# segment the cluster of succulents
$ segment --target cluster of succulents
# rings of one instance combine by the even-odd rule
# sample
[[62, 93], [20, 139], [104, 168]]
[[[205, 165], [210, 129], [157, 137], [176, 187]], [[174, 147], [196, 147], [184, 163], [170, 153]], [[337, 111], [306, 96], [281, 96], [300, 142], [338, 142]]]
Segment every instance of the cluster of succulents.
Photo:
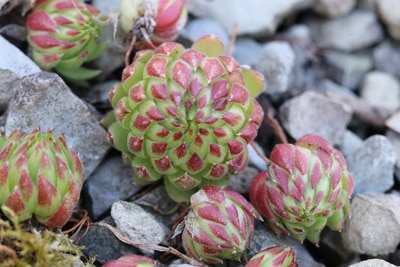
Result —
[[169, 42], [175, 40], [186, 23], [187, 17], [187, 8], [184, 0], [122, 0], [120, 7], [120, 17], [119, 24], [122, 30], [129, 35], [137, 37], [136, 47], [139, 49], [148, 48], [152, 48], [165, 42]]
[[53, 69], [68, 80], [78, 82], [83, 82], [98, 75], [99, 71], [82, 67], [83, 64], [96, 58], [103, 52], [108, 43], [98, 44], [98, 39], [103, 30], [104, 22], [99, 15], [99, 11], [81, 0], [37, 0], [32, 11], [27, 17], [28, 41], [31, 47], [31, 53], [34, 60], [42, 69], [47, 70]]
[[213, 35], [208, 35], [197, 40], [189, 50], [177, 43], [168, 42], [162, 44], [154, 50], [142, 50], [137, 53], [132, 64], [125, 68], [122, 75], [122, 81], [114, 86], [110, 93], [110, 97], [116, 120], [109, 128], [109, 139], [111, 144], [121, 152], [134, 169], [136, 181], [140, 183], [150, 183], [163, 178], [168, 192], [175, 201], [188, 201], [191, 195], [204, 185], [209, 184], [227, 185], [229, 174], [244, 171], [248, 161], [248, 152], [247, 145], [255, 138], [263, 116], [262, 108], [254, 98], [261, 92], [263, 85], [263, 76], [252, 70], [242, 67], [231, 57], [223, 55], [224, 47], [221, 41]]
[[349, 212], [350, 197], [353, 191], [353, 179], [346, 167], [344, 156], [326, 140], [319, 135], [308, 134], [297, 140], [296, 144], [279, 144], [275, 146], [270, 155], [271, 162], [266, 171], [261, 172], [254, 178], [249, 193], [251, 202], [263, 216], [267, 225], [276, 233], [289, 234], [301, 242], [305, 239], [318, 244], [320, 233], [326, 226], [337, 231], [341, 230], [345, 217]]
[[65, 136], [61, 135], [55, 139], [51, 131], [42, 134], [39, 128], [28, 134], [22, 133], [15, 131], [7, 138], [4, 134], [0, 138], [0, 204], [2, 208], [6, 207], [12, 210], [21, 222], [30, 218], [34, 215], [37, 220], [43, 224], [50, 227], [58, 228], [64, 225], [70, 218], [73, 210], [80, 197], [80, 193], [84, 179], [84, 173], [82, 163], [74, 150], [67, 147]]
[[[187, 21], [187, 8], [184, 0], [121, 0], [119, 25], [128, 38], [135, 38], [136, 53], [132, 64], [125, 66], [121, 81], [110, 90], [113, 120], [108, 127], [108, 137], [111, 145], [121, 152], [125, 161], [132, 166], [136, 183], [147, 184], [162, 180], [170, 197], [177, 202], [190, 202], [190, 210], [184, 220], [182, 247], [191, 258], [213, 264], [220, 264], [227, 260], [242, 260], [254, 230], [254, 219], [262, 220], [276, 234], [289, 234], [301, 242], [306, 239], [318, 244], [320, 233], [325, 227], [340, 231], [345, 218], [349, 215], [349, 200], [353, 190], [353, 181], [342, 154], [323, 138], [312, 134], [302, 137], [294, 144], [277, 144], [272, 151], [267, 169], [254, 177], [249, 194], [251, 205], [240, 193], [224, 188], [229, 183], [229, 176], [244, 171], [248, 162], [248, 146], [256, 137], [263, 118], [263, 109], [255, 99], [263, 89], [264, 79], [261, 74], [237, 63], [233, 57], [226, 55], [224, 45], [216, 36], [207, 35], [194, 42], [190, 49], [174, 42]], [[51, 131], [43, 134], [38, 129], [29, 134], [14, 132], [8, 137], [0, 137], [0, 204], [5, 214], [21, 222], [33, 217], [46, 226], [58, 228], [65, 225], [78, 201], [84, 177], [82, 164], [74, 150], [67, 147], [64, 135], [55, 138]], [[54, 70], [67, 79], [81, 83], [98, 75], [99, 71], [85, 68], [83, 64], [100, 56], [108, 44], [97, 43], [105, 22], [98, 10], [81, 0], [37, 0], [32, 11], [27, 17], [28, 40], [33, 60], [45, 70]], [[271, 266], [298, 267], [293, 248], [274, 246], [262, 251], [247, 262], [246, 267]], [[106, 263], [103, 267], [138, 266], [158, 266], [157, 261], [138, 255], [128, 255]], [[10, 228], [2, 220], [0, 227]]]

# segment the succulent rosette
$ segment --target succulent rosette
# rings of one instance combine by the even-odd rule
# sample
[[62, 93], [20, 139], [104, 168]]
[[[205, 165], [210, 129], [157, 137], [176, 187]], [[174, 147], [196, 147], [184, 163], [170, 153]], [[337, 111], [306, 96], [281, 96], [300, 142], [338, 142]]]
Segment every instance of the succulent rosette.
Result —
[[223, 189], [214, 185], [206, 185], [193, 195], [190, 202], [191, 204], [189, 213], [185, 218], [184, 222], [185, 226], [182, 235], [183, 246], [188, 255], [199, 260], [214, 264], [221, 263], [226, 259], [236, 260], [240, 260], [244, 252], [249, 245], [251, 236], [254, 229], [254, 217], [261, 219], [260, 215], [244, 197], [235, 191]]
[[69, 219], [75, 206], [80, 198], [80, 193], [84, 179], [84, 173], [82, 164], [78, 156], [74, 150], [67, 147], [65, 137], [62, 133], [57, 139], [53, 135], [51, 131], [43, 134], [37, 129], [28, 134], [21, 133], [14, 131], [7, 139], [4, 135], [0, 139], [0, 206], [5, 206], [12, 210], [18, 217], [19, 221], [23, 221], [31, 218], [33, 214], [38, 221], [47, 226], [57, 228], [63, 226]]
[[96, 43], [103, 30], [103, 22], [100, 17], [98, 10], [80, 0], [37, 0], [31, 13], [27, 17], [28, 41], [32, 49], [32, 57], [37, 64], [44, 70], [49, 70], [53, 69], [61, 75], [69, 80], [78, 82], [87, 80], [98, 75], [99, 71], [82, 67], [83, 63], [90, 61], [98, 57], [103, 52], [108, 43], [100, 44]]
[[152, 48], [153, 46], [157, 46], [164, 42], [174, 41], [178, 36], [187, 21], [187, 8], [184, 0], [122, 0], [120, 7], [120, 20], [119, 20], [121, 28], [125, 33], [130, 33], [138, 38], [136, 45], [139, 49], [146, 48]]
[[276, 246], [269, 247], [252, 257], [249, 262], [244, 267], [296, 267], [299, 265], [295, 259], [295, 255], [294, 250], [290, 247], [283, 248], [278, 245], [274, 245]]
[[326, 140], [319, 135], [308, 134], [299, 139], [295, 144], [279, 144], [275, 146], [270, 155], [271, 162], [266, 171], [261, 172], [254, 178], [249, 192], [251, 201], [265, 219], [266, 224], [277, 234], [289, 234], [301, 242], [305, 239], [318, 244], [320, 233], [325, 226], [338, 231], [342, 229], [344, 219], [349, 213], [349, 200], [353, 190], [353, 179], [347, 169], [345, 160], [342, 154], [337, 150]]
[[176, 201], [188, 201], [191, 195], [205, 184], [215, 184], [224, 185], [228, 183], [230, 173], [238, 173], [246, 167], [248, 160], [247, 144], [254, 139], [263, 116], [262, 108], [254, 98], [263, 88], [263, 75], [249, 69], [243, 68], [231, 57], [223, 55], [224, 47], [221, 41], [214, 36], [208, 35], [196, 41], [190, 49], [185, 50], [182, 45], [175, 43], [164, 43], [155, 50], [143, 50], [137, 53], [132, 64], [123, 69], [122, 82], [115, 85], [110, 93], [110, 97], [116, 120], [109, 128], [109, 140], [114, 147], [123, 152], [124, 157], [133, 167], [136, 181], [140, 183], [150, 183], [163, 178], [169, 195]]
[[155, 267], [159, 266], [155, 260], [148, 258], [144, 256], [137, 255], [133, 255], [129, 254], [121, 257], [118, 259], [109, 261], [102, 266], [103, 267]]

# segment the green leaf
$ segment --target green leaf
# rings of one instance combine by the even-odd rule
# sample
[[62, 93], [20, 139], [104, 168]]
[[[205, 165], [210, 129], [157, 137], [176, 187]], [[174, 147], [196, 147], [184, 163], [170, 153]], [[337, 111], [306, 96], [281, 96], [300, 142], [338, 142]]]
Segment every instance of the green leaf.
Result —
[[68, 80], [74, 83], [81, 84], [88, 80], [93, 78], [99, 75], [101, 72], [100, 70], [96, 70], [88, 69], [83, 67], [73, 68], [59, 68], [58, 65], [55, 69], [60, 75], [64, 77]]
[[194, 42], [191, 48], [195, 50], [203, 53], [210, 57], [220, 56], [224, 54], [224, 45], [222, 41], [217, 37], [214, 35], [206, 35]]
[[251, 97], [256, 97], [262, 92], [264, 85], [264, 76], [260, 73], [250, 69], [246, 68], [242, 68], [242, 73], [244, 77], [245, 83]]

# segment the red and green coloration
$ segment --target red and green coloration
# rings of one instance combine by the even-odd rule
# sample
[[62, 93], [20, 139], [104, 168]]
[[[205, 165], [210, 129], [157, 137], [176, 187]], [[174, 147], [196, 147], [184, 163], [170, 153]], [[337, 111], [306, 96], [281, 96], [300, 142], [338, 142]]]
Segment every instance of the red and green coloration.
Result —
[[184, 0], [122, 0], [120, 10], [120, 26], [125, 33], [130, 33], [138, 38], [138, 41], [135, 46], [140, 49], [145, 48], [150, 48], [154, 46], [157, 46], [164, 42], [169, 42], [175, 40], [184, 26], [187, 20], [187, 8]]
[[121, 82], [115, 85], [110, 93], [110, 97], [116, 120], [109, 128], [109, 139], [111, 144], [123, 153], [134, 169], [136, 181], [140, 183], [150, 183], [163, 178], [170, 196], [177, 201], [188, 201], [191, 195], [205, 184], [215, 184], [224, 185], [228, 183], [229, 173], [238, 173], [246, 167], [248, 160], [247, 144], [254, 139], [263, 116], [262, 108], [254, 98], [262, 90], [263, 82], [262, 74], [243, 68], [231, 57], [223, 55], [224, 49], [222, 42], [214, 36], [208, 35], [195, 42], [191, 49], [185, 50], [182, 45], [175, 43], [164, 43], [155, 50], [143, 50], [137, 53], [133, 63], [124, 69]]
[[97, 40], [103, 29], [103, 23], [99, 16], [99, 11], [93, 7], [84, 3], [82, 0], [37, 0], [33, 10], [27, 17], [28, 39], [29, 43], [32, 48], [32, 56], [34, 60], [42, 69], [47, 70], [55, 69], [62, 76], [73, 81], [83, 81], [95, 77], [100, 71], [84, 68], [80, 65], [96, 58], [105, 50], [107, 44], [98, 45]]
[[295, 254], [292, 248], [290, 247], [283, 248], [277, 245], [268, 248], [257, 254], [251, 258], [249, 262], [244, 267], [296, 267], [299, 265], [295, 259]]
[[240, 260], [244, 252], [249, 245], [250, 239], [254, 229], [254, 217], [261, 219], [258, 213], [244, 197], [235, 191], [223, 189], [214, 185], [207, 185], [191, 196], [191, 208], [184, 221], [185, 225], [182, 236], [184, 250], [192, 257], [213, 264], [222, 263], [224, 259]]
[[69, 219], [75, 206], [80, 198], [80, 193], [84, 179], [84, 173], [82, 163], [74, 150], [67, 147], [64, 134], [55, 139], [51, 131], [42, 134], [38, 128], [29, 134], [20, 133], [15, 130], [7, 139], [4, 135], [0, 139], [0, 205], [10, 208], [18, 217], [20, 221], [25, 221], [35, 215], [37, 220], [47, 226], [57, 228], [63, 226]]
[[159, 266], [156, 261], [146, 257], [138, 255], [125, 255], [116, 260], [115, 260], [110, 261], [106, 263], [101, 267], [155, 267]]
[[266, 170], [258, 174], [253, 181], [249, 192], [251, 202], [263, 216], [267, 225], [277, 234], [289, 234], [301, 242], [306, 239], [318, 244], [320, 233], [326, 225], [334, 230], [341, 231], [345, 217], [349, 212], [349, 200], [353, 190], [353, 179], [347, 169], [345, 160], [342, 154], [337, 150], [325, 139], [317, 135], [308, 134], [301, 138], [294, 144], [278, 144], [272, 151], [270, 157], [271, 162]]

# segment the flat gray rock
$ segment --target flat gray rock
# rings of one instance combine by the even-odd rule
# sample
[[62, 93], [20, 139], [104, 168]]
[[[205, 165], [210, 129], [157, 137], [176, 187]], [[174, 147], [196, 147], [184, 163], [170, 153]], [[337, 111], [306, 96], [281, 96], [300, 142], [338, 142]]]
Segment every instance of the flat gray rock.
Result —
[[96, 117], [91, 113], [91, 109], [75, 95], [71, 91], [64, 82], [57, 74], [44, 72], [40, 72], [23, 78], [17, 86], [16, 93], [11, 100], [9, 105], [5, 127], [6, 134], [8, 135], [17, 129], [28, 133], [39, 127], [44, 133], [51, 129], [56, 137], [64, 132], [68, 146], [74, 148], [83, 162], [85, 174], [87, 178], [101, 161], [108, 150], [110, 146], [107, 140], [107, 133], [101, 125]]
[[345, 130], [351, 118], [352, 112], [349, 106], [331, 100], [322, 94], [314, 91], [307, 91], [293, 98], [282, 105], [279, 110], [279, 115], [284, 128], [294, 139], [298, 139], [306, 134], [312, 133], [320, 135], [333, 144], [341, 144]]
[[[118, 201], [113, 204], [111, 210], [111, 216], [114, 220], [117, 228], [123, 235], [133, 242], [140, 244], [147, 245], [147, 244], [154, 245], [160, 244], [164, 239], [166, 237], [166, 233], [163, 228], [154, 217], [143, 209], [138, 205], [134, 203], [122, 201]], [[153, 254], [153, 250], [148, 248], [138, 247], [142, 252], [149, 256]]]
[[396, 0], [378, 0], [377, 3], [377, 7], [378, 13], [380, 17], [385, 24], [391, 37], [396, 40], [400, 40], [400, 19], [399, 21], [400, 13], [400, 1]]
[[0, 69], [6, 69], [15, 73], [18, 77], [22, 77], [28, 75], [40, 72], [41, 70], [33, 61], [20, 50], [0, 35]]
[[333, 18], [345, 15], [346, 14], [352, 10], [355, 6], [357, 2], [356, 0], [334, 0], [336, 1], [328, 0], [316, 0], [315, 4], [313, 7], [314, 11], [319, 14], [330, 18]]
[[362, 147], [353, 152], [351, 155], [347, 157], [347, 166], [354, 179], [354, 194], [369, 192], [382, 193], [391, 188], [394, 184], [394, 180], [393, 176], [394, 172], [394, 167], [396, 159], [396, 155], [392, 144], [384, 135], [373, 135], [364, 141]]
[[384, 38], [384, 32], [382, 27], [379, 23], [378, 19], [375, 13], [373, 12], [361, 10], [356, 10], [344, 16], [334, 19], [315, 19], [310, 22], [311, 33], [312, 37], [321, 48], [330, 48], [344, 51], [351, 52], [365, 48], [377, 43]]
[[349, 267], [395, 267], [398, 265], [394, 265], [384, 260], [380, 259], [368, 259], [370, 260], [366, 260], [353, 264], [349, 265]]
[[374, 65], [377, 70], [389, 73], [400, 79], [400, 43], [390, 42], [392, 41], [387, 40], [378, 45], [373, 51], [373, 55]]
[[366, 194], [359, 194], [354, 197], [351, 204], [351, 217], [346, 221], [342, 232], [342, 236], [345, 247], [357, 253], [365, 254], [373, 256], [382, 255], [394, 252], [400, 241], [400, 196], [393, 194], [377, 194], [370, 193]]
[[243, 0], [219, 0], [217, 1], [210, 1], [208, 7], [210, 16], [216, 19], [223, 25], [227, 32], [231, 33], [236, 23], [237, 25], [237, 35], [269, 35], [274, 33], [283, 19], [299, 10], [312, 6], [313, 0], [289, 0], [271, 1], [247, 0], [245, 5], [243, 4]]

